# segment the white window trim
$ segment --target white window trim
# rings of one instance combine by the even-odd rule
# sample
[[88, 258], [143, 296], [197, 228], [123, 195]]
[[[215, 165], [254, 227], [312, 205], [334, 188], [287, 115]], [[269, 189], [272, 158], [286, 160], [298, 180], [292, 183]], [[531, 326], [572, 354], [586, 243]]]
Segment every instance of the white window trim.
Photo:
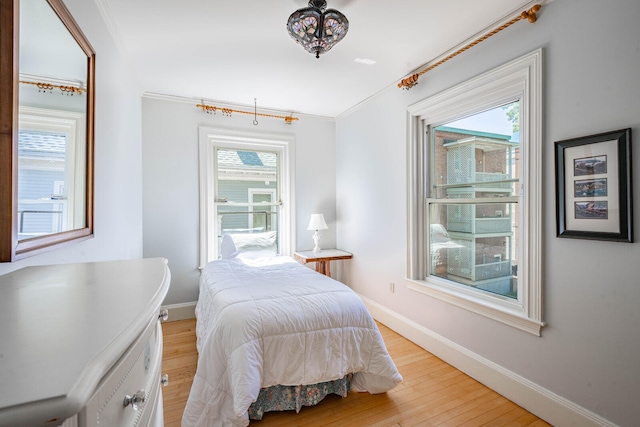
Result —
[[[542, 320], [541, 225], [542, 167], [542, 48], [408, 107], [408, 251], [407, 280], [411, 289], [539, 336], [541, 329], [545, 324]], [[520, 244], [519, 277], [520, 286], [517, 300], [487, 293], [434, 276], [428, 276], [427, 251], [429, 235], [425, 226], [428, 212], [426, 197], [428, 193], [429, 166], [428, 159], [429, 153], [425, 152], [425, 124], [437, 125], [505, 103], [515, 100], [521, 99], [521, 127], [520, 131], [522, 160], [519, 202], [520, 224], [522, 231]]]
[[295, 178], [294, 174], [295, 144], [295, 136], [286, 134], [260, 133], [200, 126], [199, 131], [199, 166], [200, 186], [199, 190], [200, 210], [200, 234], [199, 265], [201, 270], [211, 260], [218, 259], [218, 251], [216, 227], [217, 223], [213, 198], [216, 193], [215, 184], [215, 173], [216, 147], [250, 150], [278, 152], [280, 159], [280, 197], [282, 204], [278, 220], [279, 240], [279, 250], [282, 255], [291, 255], [295, 240]]

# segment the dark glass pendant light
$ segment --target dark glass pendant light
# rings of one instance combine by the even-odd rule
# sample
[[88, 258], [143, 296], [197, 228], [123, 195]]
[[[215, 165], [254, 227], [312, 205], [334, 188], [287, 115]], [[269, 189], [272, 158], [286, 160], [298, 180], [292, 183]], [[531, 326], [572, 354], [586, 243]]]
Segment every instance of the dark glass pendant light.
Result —
[[326, 0], [310, 0], [307, 7], [298, 10], [291, 14], [287, 23], [287, 29], [290, 36], [306, 50], [311, 53], [315, 54], [316, 58], [328, 51], [336, 44], [346, 36], [349, 27], [349, 23], [346, 17], [340, 12], [334, 9], [325, 10], [327, 5]]

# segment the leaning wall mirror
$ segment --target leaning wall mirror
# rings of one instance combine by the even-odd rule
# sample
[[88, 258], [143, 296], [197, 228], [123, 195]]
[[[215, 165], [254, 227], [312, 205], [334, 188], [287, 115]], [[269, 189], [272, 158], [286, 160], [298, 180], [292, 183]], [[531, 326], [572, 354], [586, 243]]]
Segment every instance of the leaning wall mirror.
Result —
[[61, 0], [0, 0], [0, 42], [2, 49], [0, 68], [0, 119], [1, 123], [0, 162], [0, 262], [12, 261], [93, 236], [93, 153], [95, 52]]

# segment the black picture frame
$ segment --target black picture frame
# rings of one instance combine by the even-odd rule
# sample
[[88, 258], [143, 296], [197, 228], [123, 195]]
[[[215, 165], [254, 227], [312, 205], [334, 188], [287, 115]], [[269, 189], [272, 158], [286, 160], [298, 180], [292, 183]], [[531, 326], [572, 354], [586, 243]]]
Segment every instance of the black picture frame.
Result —
[[633, 243], [632, 186], [631, 138], [631, 128], [627, 128], [598, 134], [555, 142], [556, 198], [556, 215], [557, 237], [625, 242]]

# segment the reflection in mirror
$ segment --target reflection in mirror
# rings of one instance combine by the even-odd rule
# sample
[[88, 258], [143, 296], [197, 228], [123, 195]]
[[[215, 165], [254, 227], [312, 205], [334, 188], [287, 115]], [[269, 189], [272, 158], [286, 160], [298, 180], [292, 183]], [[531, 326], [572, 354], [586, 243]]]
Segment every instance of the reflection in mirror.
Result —
[[84, 203], [85, 160], [85, 120], [87, 105], [87, 57], [46, 0], [20, 0], [20, 64], [18, 155], [18, 240], [85, 227]]
[[19, 116], [18, 151], [18, 238], [21, 240], [37, 236], [71, 230], [84, 227], [84, 174], [85, 166], [84, 151], [84, 113], [43, 109], [21, 105]]
[[93, 237], [93, 150], [95, 53], [61, 0], [3, 0], [0, 5], [0, 120], [0, 262], [13, 261], [71, 242]]

